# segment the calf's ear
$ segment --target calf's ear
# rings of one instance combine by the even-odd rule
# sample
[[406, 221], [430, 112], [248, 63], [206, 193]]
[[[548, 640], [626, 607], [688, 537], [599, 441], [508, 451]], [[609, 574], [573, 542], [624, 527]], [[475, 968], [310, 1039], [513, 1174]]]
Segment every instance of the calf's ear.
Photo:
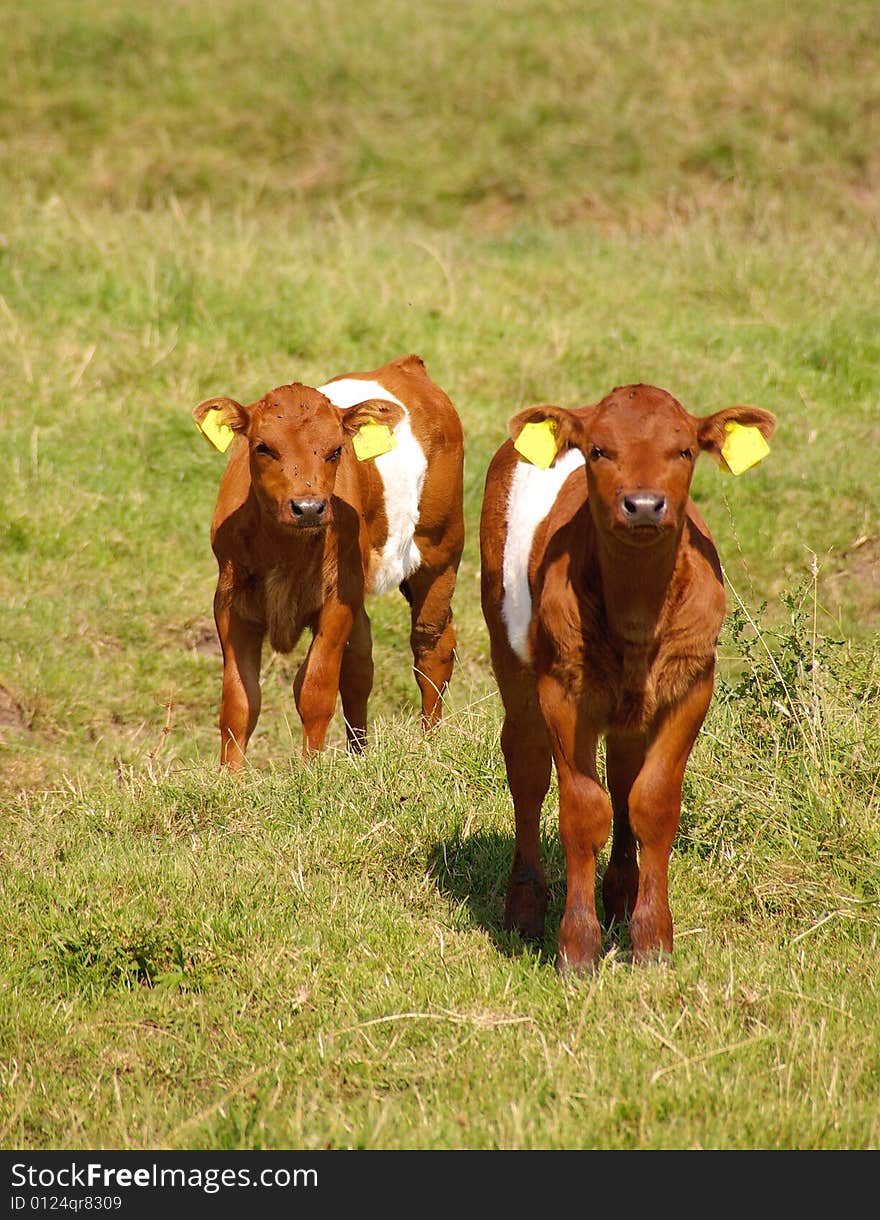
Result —
[[584, 422], [581, 413], [547, 404], [539, 404], [527, 408], [512, 416], [508, 423], [508, 429], [516, 450], [527, 460], [544, 469], [552, 465], [558, 454], [572, 447], [583, 447], [585, 435]]
[[392, 429], [404, 418], [404, 412], [399, 404], [381, 399], [370, 399], [341, 412], [342, 429], [351, 437], [355, 454], [359, 461], [366, 461], [383, 455], [396, 447], [398, 441]]
[[738, 405], [723, 409], [711, 415], [699, 418], [697, 422], [698, 441], [700, 449], [708, 453], [724, 468], [738, 475], [764, 458], [770, 451], [766, 442], [775, 432], [776, 422], [774, 415], [767, 411], [751, 405]]
[[348, 435], [354, 436], [367, 424], [383, 425], [392, 429], [404, 418], [404, 410], [399, 404], [382, 399], [368, 399], [341, 412], [342, 428]]
[[228, 397], [215, 397], [202, 402], [193, 409], [192, 416], [198, 428], [214, 447], [223, 452], [228, 448], [236, 432], [245, 432], [249, 422], [249, 416], [242, 405]]

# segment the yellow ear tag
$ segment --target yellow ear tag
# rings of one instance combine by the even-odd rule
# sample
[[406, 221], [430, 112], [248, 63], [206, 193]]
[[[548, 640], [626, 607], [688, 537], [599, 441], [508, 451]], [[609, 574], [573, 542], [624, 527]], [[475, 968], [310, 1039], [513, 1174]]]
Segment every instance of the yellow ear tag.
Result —
[[361, 461], [370, 460], [394, 449], [397, 445], [397, 439], [390, 426], [371, 421], [362, 425], [353, 438], [353, 445], [356, 456]]
[[522, 428], [514, 443], [514, 448], [528, 461], [542, 469], [547, 469], [555, 459], [559, 448], [555, 438], [556, 424], [554, 420], [547, 418], [542, 421], [526, 423]]
[[769, 446], [757, 427], [741, 425], [735, 422], [729, 422], [725, 425], [727, 437], [721, 451], [724, 462], [732, 474], [739, 475], [765, 458], [770, 452]]
[[225, 452], [234, 438], [234, 430], [221, 420], [222, 412], [217, 408], [213, 408], [206, 412], [201, 421], [196, 423], [199, 429], [215, 448], [221, 452]]

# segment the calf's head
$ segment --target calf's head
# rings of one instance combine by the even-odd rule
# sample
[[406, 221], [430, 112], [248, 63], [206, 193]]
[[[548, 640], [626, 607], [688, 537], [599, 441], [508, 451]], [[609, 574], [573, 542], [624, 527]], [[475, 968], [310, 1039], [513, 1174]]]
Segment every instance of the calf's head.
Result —
[[251, 487], [263, 514], [272, 523], [286, 530], [308, 531], [324, 529], [333, 522], [332, 500], [339, 466], [346, 444], [366, 423], [379, 423], [392, 428], [404, 415], [398, 404], [373, 398], [345, 410], [338, 409], [324, 394], [306, 385], [294, 383], [271, 390], [255, 403], [245, 406], [229, 398], [211, 398], [199, 404], [191, 414], [200, 428], [207, 415], [214, 411], [217, 424], [229, 428], [247, 442]]
[[730, 423], [756, 428], [765, 439], [771, 437], [776, 423], [772, 414], [754, 406], [732, 406], [705, 417], [692, 416], [672, 395], [654, 386], [634, 385], [616, 388], [596, 405], [571, 411], [547, 405], [530, 407], [514, 416], [508, 425], [515, 442], [526, 424], [537, 424], [552, 431], [558, 452], [574, 447], [584, 452], [590, 509], [597, 528], [604, 536], [637, 548], [677, 537], [682, 528], [696, 457], [705, 450], [721, 461]]

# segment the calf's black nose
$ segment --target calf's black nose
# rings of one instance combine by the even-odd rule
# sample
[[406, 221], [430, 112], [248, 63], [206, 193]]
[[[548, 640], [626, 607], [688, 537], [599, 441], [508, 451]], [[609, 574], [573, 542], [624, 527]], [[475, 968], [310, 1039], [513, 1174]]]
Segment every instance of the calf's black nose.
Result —
[[310, 498], [289, 501], [295, 523], [301, 527], [323, 524], [327, 503], [326, 499]]
[[667, 501], [664, 495], [649, 491], [638, 491], [623, 496], [621, 503], [623, 516], [628, 525], [634, 526], [645, 525], [659, 525], [664, 520], [667, 510]]

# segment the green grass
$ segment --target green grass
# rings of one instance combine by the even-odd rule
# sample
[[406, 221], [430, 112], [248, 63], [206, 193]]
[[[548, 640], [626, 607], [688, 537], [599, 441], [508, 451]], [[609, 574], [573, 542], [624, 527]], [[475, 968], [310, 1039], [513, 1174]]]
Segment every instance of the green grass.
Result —
[[8, 5], [3, 17], [6, 61], [3, 167], [12, 183], [26, 193], [59, 191], [124, 207], [153, 207], [169, 197], [292, 210], [317, 202], [334, 209], [358, 198], [378, 215], [389, 210], [436, 224], [501, 224], [524, 213], [558, 224], [583, 219], [604, 226], [664, 226], [670, 218], [720, 211], [770, 225], [817, 216], [848, 227], [853, 218], [869, 221], [876, 199], [876, 108], [880, 91], [879, 19], [873, 0], [850, 0], [833, 6], [802, 0], [795, 16], [781, 0], [761, 6], [753, 0], [635, 2], [611, 17], [605, 4], [512, 0], [502, 9], [447, 0], [359, 4], [356, 12], [335, 0], [251, 9], [234, 0], [185, 5], [163, 0], [144, 8], [52, 0], [42, 23]]
[[[217, 1147], [865, 1147], [877, 1142], [876, 823], [850, 788], [827, 805], [815, 782], [834, 788], [854, 746], [868, 775], [878, 766], [875, 668], [862, 723], [828, 691], [824, 707], [841, 718], [828, 732], [829, 770], [803, 766], [805, 752], [768, 721], [759, 749], [734, 702], [719, 699], [689, 773], [684, 824], [671, 875], [678, 934], [675, 969], [633, 971], [614, 944], [593, 981], [563, 986], [552, 968], [553, 927], [539, 950], [526, 950], [499, 928], [511, 834], [494, 718], [473, 706], [454, 716], [427, 746], [407, 723], [389, 721], [367, 758], [328, 755], [310, 768], [254, 770], [241, 785], [190, 768], [157, 777], [121, 771], [102, 785], [26, 796], [11, 802], [7, 842], [19, 866], [8, 876], [1, 929], [9, 949], [5, 1003], [16, 1012], [15, 1053], [7, 1065], [5, 1142], [14, 1146]], [[547, 834], [552, 926], [561, 914], [563, 874], [558, 844]], [[735, 774], [717, 774], [721, 750], [735, 758]]]
[[[0, 9], [0, 357], [3, 367], [0, 506], [0, 1146], [23, 1148], [877, 1147], [878, 751], [880, 747], [880, 524], [875, 471], [880, 422], [877, 112], [880, 34], [875, 4], [639, 3], [617, 13], [593, 4], [387, 5], [49, 3]], [[778, 414], [770, 459], [736, 481], [702, 460], [693, 491], [715, 534], [731, 590], [717, 694], [689, 769], [671, 876], [676, 968], [634, 971], [615, 943], [592, 981], [563, 985], [552, 966], [564, 881], [551, 792], [544, 826], [552, 900], [545, 945], [529, 951], [500, 929], [513, 828], [498, 742], [499, 710], [478, 601], [477, 525], [485, 468], [514, 410], [540, 400], [576, 406], [631, 380], [662, 384], [697, 413], [748, 400]], [[419, 737], [402, 598], [372, 603], [377, 673], [369, 754], [353, 761], [336, 750], [303, 768], [290, 685], [297, 658], [265, 657], [263, 711], [242, 784], [215, 775], [220, 664], [210, 612], [215, 570], [207, 530], [223, 460], [195, 433], [190, 408], [214, 393], [248, 400], [287, 380], [319, 381], [416, 350], [459, 408], [465, 427], [467, 544], [455, 600], [459, 660], [444, 727], [428, 742]]]

